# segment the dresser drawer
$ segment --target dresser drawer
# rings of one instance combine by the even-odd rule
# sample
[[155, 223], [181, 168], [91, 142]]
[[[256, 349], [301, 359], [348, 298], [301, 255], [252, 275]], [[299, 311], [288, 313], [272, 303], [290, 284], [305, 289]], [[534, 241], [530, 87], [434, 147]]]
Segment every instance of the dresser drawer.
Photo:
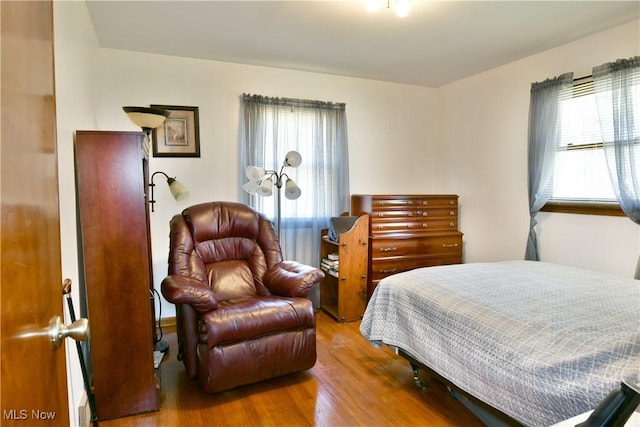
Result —
[[372, 201], [371, 208], [374, 212], [379, 210], [390, 209], [399, 209], [427, 207], [452, 207], [457, 206], [457, 196], [448, 196], [375, 196]]
[[428, 231], [445, 231], [449, 230], [456, 231], [458, 228], [458, 224], [457, 217], [452, 217], [450, 218], [418, 218], [414, 220], [398, 221], [390, 220], [371, 222], [371, 233], [375, 235], [377, 233], [402, 232], [407, 232], [416, 233]]
[[444, 233], [437, 235], [431, 234], [427, 236], [411, 236], [406, 238], [392, 237], [379, 238], [374, 236], [371, 240], [371, 256], [372, 260], [377, 260], [381, 258], [415, 256], [420, 257], [428, 255], [461, 255], [462, 251], [462, 233], [456, 232], [454, 233]]
[[458, 204], [458, 195], [351, 195], [351, 215], [358, 215], [365, 213], [371, 214], [373, 218], [377, 212], [397, 211], [399, 215], [403, 215], [409, 212], [415, 213], [418, 210], [428, 208], [457, 208]]
[[447, 218], [458, 217], [458, 210], [457, 206], [449, 206], [445, 207], [423, 207], [416, 209], [415, 216], [422, 218], [440, 217]]
[[417, 268], [434, 266], [452, 264], [458, 264], [462, 262], [462, 257], [461, 253], [457, 255], [453, 255], [426, 257], [415, 257], [399, 259], [389, 259], [373, 260], [370, 275], [372, 282], [374, 288], [381, 279], [390, 275], [410, 270]]
[[374, 222], [397, 219], [417, 219], [421, 218], [424, 219], [434, 217], [458, 217], [458, 211], [457, 206], [446, 206], [444, 207], [421, 207], [414, 209], [400, 209], [396, 210], [386, 209], [374, 209], [371, 215], [371, 221]]

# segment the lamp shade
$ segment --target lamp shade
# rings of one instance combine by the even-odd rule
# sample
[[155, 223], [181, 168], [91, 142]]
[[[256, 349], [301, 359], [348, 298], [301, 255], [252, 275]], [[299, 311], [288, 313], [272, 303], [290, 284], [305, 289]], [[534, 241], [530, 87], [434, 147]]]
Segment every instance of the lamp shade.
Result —
[[250, 181], [242, 185], [242, 189], [248, 193], [252, 195], [257, 194], [259, 186], [259, 184], [255, 181]]
[[123, 109], [133, 123], [140, 127], [146, 132], [150, 131], [152, 129], [156, 128], [162, 124], [170, 114], [170, 112], [166, 110], [155, 108], [126, 106]]
[[273, 180], [270, 178], [263, 180], [260, 185], [257, 189], [257, 194], [261, 196], [266, 197], [271, 196], [273, 193]]
[[155, 204], [154, 191], [155, 185], [154, 180], [155, 176], [159, 174], [165, 177], [171, 193], [175, 200], [178, 201], [185, 199], [189, 196], [189, 191], [186, 186], [185, 186], [174, 178], [170, 177], [164, 172], [160, 171], [155, 171], [151, 176], [149, 186], [151, 190], [151, 197], [149, 201], [153, 213], [155, 210]]
[[297, 167], [301, 164], [302, 160], [301, 154], [296, 151], [289, 151], [286, 156], [284, 162], [285, 165], [289, 167]]
[[185, 199], [189, 196], [189, 190], [181, 183], [173, 178], [169, 178], [167, 181], [169, 185], [170, 190], [175, 200], [178, 201]]
[[301, 190], [293, 180], [289, 179], [287, 179], [285, 186], [285, 196], [287, 199], [294, 200], [300, 197], [301, 195]]
[[255, 181], [256, 182], [266, 174], [266, 170], [264, 168], [253, 166], [248, 166], [245, 170], [245, 174], [247, 178], [251, 181]]

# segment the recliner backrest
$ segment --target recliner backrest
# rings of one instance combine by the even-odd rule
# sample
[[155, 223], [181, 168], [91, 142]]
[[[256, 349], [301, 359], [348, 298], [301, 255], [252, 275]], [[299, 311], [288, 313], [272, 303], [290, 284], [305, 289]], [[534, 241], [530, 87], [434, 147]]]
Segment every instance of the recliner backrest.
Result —
[[[186, 208], [181, 215], [184, 226], [172, 223], [172, 233], [181, 233], [180, 236], [172, 235], [173, 244], [179, 240], [178, 253], [169, 254], [174, 263], [179, 259], [182, 266], [176, 269], [207, 282], [214, 291], [219, 301], [245, 296], [262, 295], [270, 294], [261, 281], [268, 268], [282, 260], [279, 243], [271, 222], [263, 215], [243, 204], [230, 202], [210, 202]], [[178, 216], [171, 222], [182, 222]]]

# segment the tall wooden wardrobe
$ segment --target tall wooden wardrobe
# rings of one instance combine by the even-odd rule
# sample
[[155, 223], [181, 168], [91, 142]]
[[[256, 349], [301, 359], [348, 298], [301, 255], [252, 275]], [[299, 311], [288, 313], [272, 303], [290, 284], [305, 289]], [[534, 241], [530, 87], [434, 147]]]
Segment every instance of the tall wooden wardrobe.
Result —
[[75, 152], [80, 278], [80, 287], [86, 297], [86, 314], [90, 323], [89, 367], [90, 379], [94, 393], [98, 420], [110, 419], [138, 413], [158, 410], [160, 406], [159, 387], [153, 362], [153, 337], [152, 302], [150, 291], [152, 280], [148, 205], [146, 196], [148, 176], [147, 162], [143, 160], [142, 149], [143, 134], [139, 132], [77, 131], [75, 137]]

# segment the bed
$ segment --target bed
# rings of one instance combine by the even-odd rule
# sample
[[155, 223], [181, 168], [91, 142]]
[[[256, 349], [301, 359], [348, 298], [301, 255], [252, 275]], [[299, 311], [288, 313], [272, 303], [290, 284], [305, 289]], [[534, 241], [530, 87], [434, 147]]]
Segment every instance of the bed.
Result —
[[375, 346], [389, 345], [410, 360], [430, 369], [464, 394], [495, 409], [506, 418], [526, 426], [547, 426], [591, 410], [623, 380], [636, 384], [640, 383], [640, 281], [547, 263], [531, 261], [508, 261], [492, 263], [476, 263], [422, 268], [389, 276], [378, 284], [368, 304], [360, 326], [361, 334]]

